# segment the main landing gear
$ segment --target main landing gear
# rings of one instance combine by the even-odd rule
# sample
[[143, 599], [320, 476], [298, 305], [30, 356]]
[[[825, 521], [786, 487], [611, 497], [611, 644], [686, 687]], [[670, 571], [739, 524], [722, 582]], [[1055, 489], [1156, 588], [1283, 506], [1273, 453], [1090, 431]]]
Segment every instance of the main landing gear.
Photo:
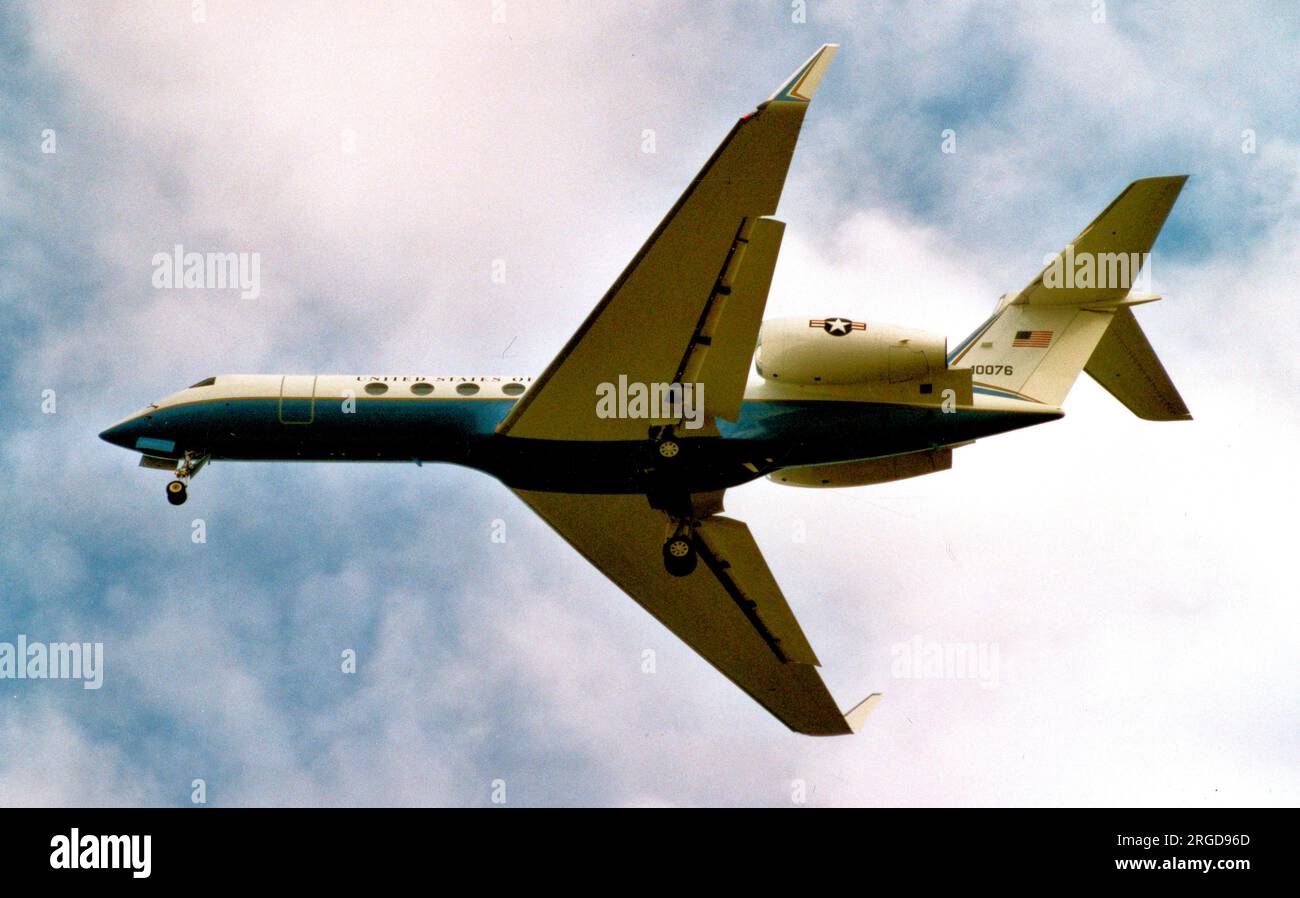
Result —
[[699, 558], [698, 544], [694, 530], [696, 524], [716, 510], [706, 502], [698, 506], [685, 480], [687, 469], [683, 464], [693, 454], [690, 443], [676, 439], [673, 426], [651, 428], [648, 460], [644, 471], [652, 487], [647, 493], [650, 506], [665, 513], [668, 536], [662, 547], [663, 564], [667, 573], [675, 577], [687, 577], [697, 569]]
[[683, 461], [683, 451], [685, 447], [676, 437], [674, 425], [662, 425], [651, 427], [648, 434], [650, 452], [646, 462], [649, 467], [664, 470], [679, 464]]
[[670, 575], [678, 577], [684, 577], [690, 575], [696, 568], [698, 561], [698, 555], [694, 543], [693, 536], [687, 528], [682, 527], [665, 542], [663, 548], [663, 559], [665, 568]]
[[176, 471], [176, 478], [167, 484], [166, 491], [167, 499], [170, 504], [179, 506], [187, 500], [188, 496], [187, 484], [207, 462], [208, 456], [202, 453], [186, 451]]

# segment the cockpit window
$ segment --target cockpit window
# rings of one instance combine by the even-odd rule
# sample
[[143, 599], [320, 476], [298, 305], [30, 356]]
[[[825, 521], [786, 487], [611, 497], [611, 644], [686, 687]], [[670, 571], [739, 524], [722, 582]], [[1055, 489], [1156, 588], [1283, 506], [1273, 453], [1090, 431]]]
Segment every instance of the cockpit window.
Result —
[[209, 377], [201, 381], [190, 386], [188, 389], [192, 389], [214, 385], [216, 378], [214, 377]]

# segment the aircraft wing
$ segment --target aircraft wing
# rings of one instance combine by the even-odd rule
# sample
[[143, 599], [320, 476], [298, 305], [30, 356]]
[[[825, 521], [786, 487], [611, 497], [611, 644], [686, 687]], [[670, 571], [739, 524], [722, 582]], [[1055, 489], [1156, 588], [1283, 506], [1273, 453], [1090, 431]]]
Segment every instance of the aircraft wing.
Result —
[[629, 383], [703, 385], [704, 415], [732, 420], [737, 417], [784, 225], [764, 217], [775, 212], [807, 107], [838, 47], [829, 43], [818, 50], [778, 91], [738, 122], [579, 329], [498, 427], [499, 433], [528, 438], [576, 440], [646, 440], [648, 426], [672, 423], [680, 418], [601, 418], [595, 413], [599, 385], [618, 384], [621, 376]]
[[791, 729], [809, 735], [837, 735], [854, 733], [881, 698], [875, 693], [846, 713], [841, 713], [817, 671], [818, 661], [745, 523], [716, 514], [721, 511], [721, 492], [694, 497], [703, 516], [694, 530], [699, 563], [694, 572], [682, 578], [669, 575], [661, 561], [661, 547], [668, 534], [666, 515], [651, 508], [644, 495], [584, 495], [517, 490], [513, 491], [586, 558], [673, 633]]

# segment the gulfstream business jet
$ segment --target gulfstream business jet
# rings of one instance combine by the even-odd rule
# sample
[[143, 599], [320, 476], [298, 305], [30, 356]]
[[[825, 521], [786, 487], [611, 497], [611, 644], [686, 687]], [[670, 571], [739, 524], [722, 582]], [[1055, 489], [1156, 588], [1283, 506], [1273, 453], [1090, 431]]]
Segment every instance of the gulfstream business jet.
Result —
[[843, 714], [819, 676], [817, 659], [745, 523], [722, 515], [724, 491], [762, 476], [790, 486], [851, 488], [949, 469], [954, 449], [982, 438], [1057, 419], [1076, 376], [1085, 370], [1138, 416], [1163, 421], [1191, 417], [1130, 310], [1157, 297], [1132, 294], [1128, 280], [1146, 257], [1186, 178], [1153, 178], [1134, 182], [1023, 290], [1002, 296], [993, 314], [952, 351], [942, 336], [839, 316], [762, 321], [785, 225], [773, 217], [805, 113], [838, 47], [826, 44], [771, 96], [741, 118], [569, 342], [537, 378], [295, 375], [227, 375], [207, 378], [150, 406], [100, 434], [107, 441], [142, 453], [141, 465], [175, 472], [166, 494], [175, 505], [185, 501], [188, 483], [210, 460], [440, 462], [466, 465], [495, 476], [640, 605], [792, 730], [813, 735], [851, 734], [880, 701], [876, 693]]

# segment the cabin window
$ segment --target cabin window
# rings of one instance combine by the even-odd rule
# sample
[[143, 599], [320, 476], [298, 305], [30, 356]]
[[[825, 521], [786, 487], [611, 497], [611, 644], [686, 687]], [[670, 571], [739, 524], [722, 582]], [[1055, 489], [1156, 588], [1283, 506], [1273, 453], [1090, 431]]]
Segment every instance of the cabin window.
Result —
[[469, 396], [477, 394], [480, 388], [478, 384], [472, 383], [461, 383], [456, 388], [456, 392], [463, 396]]
[[214, 385], [216, 378], [214, 377], [209, 377], [201, 381], [190, 386], [188, 389], [194, 389]]
[[373, 382], [366, 385], [364, 389], [366, 393], [373, 396], [377, 396], [385, 394], [388, 390], [388, 385], [380, 382]]
[[504, 393], [511, 396], [515, 396], [520, 395], [525, 392], [525, 386], [521, 383], [507, 383], [502, 388]]
[[422, 396], [426, 396], [430, 394], [435, 390], [432, 384], [424, 382], [419, 382], [411, 386], [411, 392], [415, 395]]

